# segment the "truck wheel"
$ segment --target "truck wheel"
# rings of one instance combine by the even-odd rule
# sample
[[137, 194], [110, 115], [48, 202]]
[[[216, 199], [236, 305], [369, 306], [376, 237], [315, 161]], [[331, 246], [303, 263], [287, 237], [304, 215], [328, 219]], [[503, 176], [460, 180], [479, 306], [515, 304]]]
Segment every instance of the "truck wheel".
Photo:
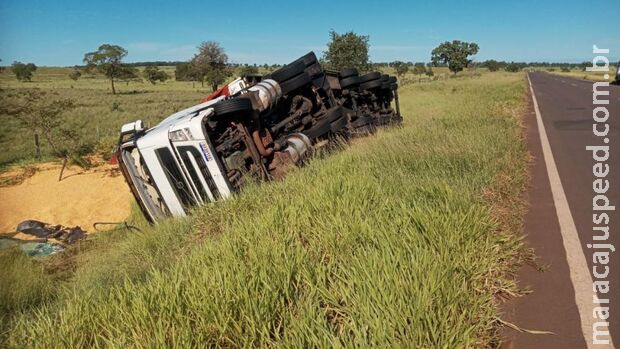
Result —
[[297, 61], [299, 62], [294, 62], [283, 67], [271, 73], [271, 78], [279, 83], [281, 83], [298, 75], [304, 72], [304, 70], [306, 67], [302, 61]]
[[358, 85], [359, 85], [359, 77], [355, 76], [350, 76], [352, 77], [345, 78], [340, 81], [340, 84], [341, 88], [346, 89], [344, 88], [354, 87]]
[[319, 63], [317, 62], [307, 67], [306, 66], [305, 72], [312, 77], [314, 77], [318, 76], [323, 73], [323, 71]]
[[359, 78], [359, 82], [362, 83], [363, 83], [381, 78], [381, 74], [378, 72], [374, 72], [363, 75]]
[[339, 106], [337, 106], [327, 111], [324, 119], [330, 120], [328, 121], [331, 122], [332, 122], [342, 117], [343, 115], [343, 108]]
[[360, 85], [360, 89], [363, 90], [368, 90], [376, 88], [381, 87], [383, 83], [380, 78], [375, 80], [369, 81]]
[[245, 115], [246, 113], [250, 113], [253, 109], [251, 100], [247, 98], [234, 98], [232, 99], [224, 100], [217, 103], [213, 106], [216, 116], [221, 116], [233, 113], [237, 113]]
[[309, 129], [302, 132], [306, 135], [312, 140], [314, 140], [325, 135], [331, 131], [331, 124], [328, 119], [323, 119], [315, 125]]
[[283, 94], [287, 94], [312, 82], [310, 77], [307, 73], [303, 72], [302, 73], [288, 80], [281, 83], [280, 84], [281, 89]]
[[357, 69], [353, 68], [343, 68], [340, 73], [341, 80], [342, 79], [343, 79], [354, 76], [358, 76], [359, 74]]
[[336, 133], [340, 131], [346, 127], [348, 123], [348, 121], [346, 117], [341, 117], [341, 118], [337, 120], [330, 123], [330, 129], [332, 133]]
[[314, 52], [311, 52], [301, 57], [292, 63], [300, 62], [304, 62], [302, 63], [306, 66], [304, 67], [308, 67], [316, 63], [318, 63], [318, 61]]
[[349, 124], [351, 128], [358, 128], [366, 126], [373, 123], [373, 117], [369, 115], [364, 115], [366, 116], [361, 116], [356, 120], [352, 122]]

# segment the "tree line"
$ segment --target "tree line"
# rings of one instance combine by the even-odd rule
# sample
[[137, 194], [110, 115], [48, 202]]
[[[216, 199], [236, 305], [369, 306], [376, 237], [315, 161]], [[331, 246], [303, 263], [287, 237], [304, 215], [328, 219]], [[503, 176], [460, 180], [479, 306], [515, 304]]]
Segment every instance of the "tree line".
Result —
[[[200, 82], [203, 87], [207, 84], [214, 91], [231, 76], [235, 70], [240, 70], [240, 75], [257, 74], [259, 67], [273, 71], [281, 66], [277, 64], [250, 65], [229, 62], [228, 57], [223, 47], [216, 41], [206, 41], [197, 46], [197, 52], [189, 61], [163, 61], [127, 63], [123, 61], [128, 51], [119, 45], [103, 44], [95, 51], [86, 53], [83, 58], [84, 66], [77, 66], [68, 76], [73, 80], [78, 80], [84, 74], [100, 73], [109, 79], [112, 93], [116, 93], [115, 83], [147, 80], [153, 84], [172, 78], [168, 73], [158, 68], [162, 66], [175, 66], [174, 78], [178, 81]], [[347, 67], [354, 67], [363, 72], [388, 67], [394, 68], [399, 77], [411, 72], [416, 75], [434, 76], [433, 67], [447, 67], [454, 75], [467, 68], [476, 67], [486, 68], [490, 71], [505, 70], [514, 73], [528, 67], [538, 67], [559, 68], [566, 72], [575, 69], [583, 70], [591, 63], [585, 62], [577, 64], [541, 62], [511, 62], [491, 60], [476, 63], [470, 58], [479, 52], [479, 44], [456, 40], [443, 42], [431, 51], [430, 62], [406, 62], [400, 61], [377, 63], [370, 62], [369, 58], [370, 36], [360, 35], [351, 31], [341, 34], [331, 30], [326, 49], [320, 61], [326, 68], [337, 70]], [[13, 62], [11, 70], [19, 81], [31, 81], [33, 74], [38, 68], [32, 63]], [[145, 67], [141, 73], [138, 69], [139, 65]]]

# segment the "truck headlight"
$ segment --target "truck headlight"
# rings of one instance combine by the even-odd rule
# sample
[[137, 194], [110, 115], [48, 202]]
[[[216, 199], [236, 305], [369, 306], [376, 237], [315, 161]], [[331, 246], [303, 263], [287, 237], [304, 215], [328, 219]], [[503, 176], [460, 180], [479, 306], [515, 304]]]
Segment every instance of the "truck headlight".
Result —
[[193, 140], [193, 136], [189, 128], [184, 128], [179, 130], [171, 131], [169, 133], [169, 139], [172, 141], [184, 141]]

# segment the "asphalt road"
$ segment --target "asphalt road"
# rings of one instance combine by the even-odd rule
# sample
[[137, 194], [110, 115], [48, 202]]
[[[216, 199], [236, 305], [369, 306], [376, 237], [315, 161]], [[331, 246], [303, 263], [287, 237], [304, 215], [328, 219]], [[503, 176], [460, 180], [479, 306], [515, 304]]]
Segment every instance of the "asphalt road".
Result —
[[[619, 250], [610, 254], [609, 273], [605, 279], [610, 281], [610, 291], [606, 294], [599, 294], [598, 298], [609, 299], [611, 336], [615, 345], [620, 345], [620, 231], [620, 135], [620, 86], [598, 89], [610, 91], [610, 96], [599, 96], [610, 101], [606, 107], [611, 115], [606, 122], [610, 127], [608, 144], [603, 143], [603, 137], [593, 135], [593, 82], [542, 73], [530, 73], [529, 77], [537, 100], [540, 114], [567, 203], [570, 215], [559, 217], [556, 208], [563, 205], [552, 194], [549, 174], [555, 170], [550, 170], [544, 159], [540, 135], [542, 131], [537, 124], [535, 111], [532, 104], [526, 119], [529, 150], [535, 156], [531, 171], [532, 181], [528, 196], [530, 204], [525, 220], [525, 230], [528, 244], [535, 250], [545, 271], [541, 272], [530, 266], [524, 267], [519, 274], [520, 285], [530, 287], [532, 294], [519, 298], [506, 308], [506, 318], [522, 328], [554, 332], [553, 335], [533, 334], [513, 332], [507, 335], [512, 339], [505, 346], [509, 348], [581, 348], [592, 347], [592, 332], [587, 321], [592, 321], [592, 300], [594, 293], [590, 284], [574, 280], [575, 260], [582, 260], [584, 274], [592, 274], [594, 250], [587, 248], [587, 244], [609, 243]], [[610, 158], [606, 161], [610, 169], [606, 178], [609, 182], [609, 189], [606, 194], [612, 205], [618, 206], [617, 211], [606, 211], [609, 215], [609, 239], [605, 241], [593, 241], [593, 212], [592, 201], [596, 194], [593, 190], [593, 182], [596, 178], [592, 172], [595, 161], [585, 146], [598, 146], [609, 145]], [[566, 241], [565, 230], [571, 215], [578, 237], [573, 247], [565, 247]], [[598, 273], [604, 272], [603, 266], [599, 266]]]

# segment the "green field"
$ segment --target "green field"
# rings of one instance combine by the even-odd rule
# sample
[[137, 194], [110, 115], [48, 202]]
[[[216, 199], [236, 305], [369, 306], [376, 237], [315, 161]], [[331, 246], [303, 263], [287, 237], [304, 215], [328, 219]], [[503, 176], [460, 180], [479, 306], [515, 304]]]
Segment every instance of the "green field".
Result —
[[[49, 99], [67, 98], [72, 99], [78, 107], [65, 113], [66, 124], [73, 130], [78, 130], [80, 139], [88, 145], [100, 151], [110, 152], [115, 144], [121, 124], [139, 119], [152, 126], [165, 117], [179, 110], [196, 104], [212, 91], [208, 86], [202, 87], [200, 83], [186, 82], [171, 80], [153, 85], [147, 81], [126, 83], [116, 82], [117, 95], [112, 95], [109, 81], [102, 76], [85, 74], [75, 82], [68, 77], [74, 68], [40, 67], [34, 74], [32, 82], [18, 82], [8, 68], [0, 74], [0, 103], [8, 103], [12, 99], [11, 94], [27, 89], [37, 89], [50, 93]], [[0, 155], [0, 169], [15, 163], [32, 160], [35, 156], [34, 135], [32, 131], [23, 125], [14, 117], [0, 113], [0, 146], [4, 150]], [[409, 73], [400, 80], [405, 83], [428, 82], [430, 78]], [[436, 73], [435, 80], [447, 79], [450, 75], [446, 68], [435, 68]], [[42, 146], [42, 154], [50, 156], [50, 150], [43, 141]], [[174, 67], [162, 67], [170, 76], [174, 78]], [[394, 74], [393, 69], [387, 68], [385, 73]], [[461, 75], [472, 74], [464, 71]]]
[[[39, 68], [34, 75], [32, 82], [18, 82], [8, 70], [0, 74], [0, 102], [5, 102], [12, 93], [18, 92], [22, 89], [39, 89], [51, 94], [48, 98], [71, 98], [78, 107], [66, 113], [65, 118], [70, 128], [78, 130], [81, 138], [95, 146], [100, 144], [102, 149], [111, 151], [122, 124], [141, 119], [152, 126], [165, 117], [181, 109], [196, 104], [209, 93], [209, 89], [190, 82], [179, 82], [171, 80], [156, 85], [146, 82], [117, 83], [118, 95], [111, 95], [109, 81], [99, 76], [92, 78], [83, 77], [76, 81], [69, 79], [68, 74], [73, 70], [69, 68]], [[4, 150], [0, 155], [0, 168], [12, 163], [33, 158], [35, 154], [33, 133], [12, 116], [0, 114], [0, 122], [4, 125], [0, 129], [0, 145]], [[47, 145], [43, 142], [43, 155], [50, 155]]]
[[[498, 297], [517, 292], [511, 275], [525, 256], [520, 236], [527, 160], [521, 121], [526, 93], [524, 75], [498, 72], [403, 86], [399, 91], [405, 126], [357, 140], [340, 151], [316, 158], [281, 181], [248, 188], [233, 199], [197, 209], [189, 219], [170, 219], [151, 228], [138, 220], [144, 234], [122, 230], [96, 235], [67, 256], [55, 256], [45, 261], [30, 260], [14, 251], [0, 252], [0, 313], [3, 326], [0, 340], [6, 347], [202, 347], [212, 345], [227, 347], [398, 347], [433, 348], [498, 347]], [[152, 122], [205, 94], [182, 83], [170, 82], [162, 86], [138, 85], [146, 93], [112, 96], [95, 89], [64, 88], [62, 92], [84, 100], [83, 114], [112, 134], [122, 122], [145, 116]], [[105, 105], [118, 99], [124, 111], [112, 112]]]

